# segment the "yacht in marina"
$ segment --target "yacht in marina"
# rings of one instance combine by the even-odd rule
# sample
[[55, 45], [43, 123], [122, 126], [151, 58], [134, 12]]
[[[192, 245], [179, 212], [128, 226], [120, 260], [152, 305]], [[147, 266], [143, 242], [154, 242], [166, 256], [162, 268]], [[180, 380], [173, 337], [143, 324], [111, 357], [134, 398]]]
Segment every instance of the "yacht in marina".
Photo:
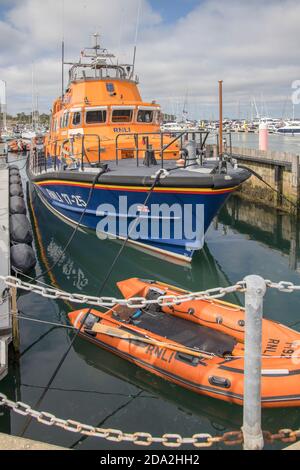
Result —
[[300, 134], [300, 121], [287, 121], [289, 122], [285, 122], [284, 126], [280, 127], [277, 129], [277, 133], [282, 134], [291, 135]]

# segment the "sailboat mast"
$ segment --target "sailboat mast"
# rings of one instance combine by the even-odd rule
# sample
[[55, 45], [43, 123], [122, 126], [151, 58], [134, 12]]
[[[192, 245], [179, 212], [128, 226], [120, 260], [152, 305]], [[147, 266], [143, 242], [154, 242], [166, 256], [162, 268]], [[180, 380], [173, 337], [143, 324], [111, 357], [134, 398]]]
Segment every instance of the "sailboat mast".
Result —
[[34, 125], [34, 64], [32, 64], [32, 104], [31, 119], [31, 123], [33, 130], [35, 126]]

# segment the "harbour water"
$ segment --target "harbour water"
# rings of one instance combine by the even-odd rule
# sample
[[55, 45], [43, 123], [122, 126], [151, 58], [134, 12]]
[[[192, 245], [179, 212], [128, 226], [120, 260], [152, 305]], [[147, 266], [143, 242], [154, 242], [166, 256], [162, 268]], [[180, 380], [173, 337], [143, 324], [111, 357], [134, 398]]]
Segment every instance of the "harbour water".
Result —
[[[78, 338], [42, 404], [42, 409], [62, 418], [70, 418], [89, 424], [131, 432], [142, 431], [160, 436], [165, 433], [179, 433], [187, 437], [200, 432], [218, 435], [226, 431], [238, 430], [242, 423], [242, 408], [194, 394], [162, 380]], [[139, 251], [129, 246], [125, 249], [105, 290], [105, 295], [119, 295], [115, 282], [131, 277], [157, 279], [190, 290], [197, 290], [233, 284], [249, 274], [258, 274], [273, 281], [285, 280], [300, 284], [299, 249], [298, 245], [299, 231], [298, 222], [286, 214], [244, 202], [233, 195], [208, 231], [205, 248], [195, 256], [191, 266], [180, 266]], [[68, 325], [67, 313], [78, 307], [61, 301], [46, 299], [31, 293], [21, 293], [18, 302], [20, 315], [54, 323], [50, 325], [20, 319], [21, 341], [21, 356], [19, 362], [11, 363], [9, 375], [1, 382], [1, 391], [10, 397], [32, 405], [37, 401], [61, 357], [73, 337], [73, 331], [54, 325], [58, 323]], [[118, 250], [120, 245], [114, 241], [99, 241], [94, 234], [79, 231], [68, 250], [53, 269], [40, 279], [44, 282], [68, 291], [95, 294]], [[34, 191], [28, 188], [27, 200], [32, 224], [34, 228], [34, 246], [39, 260], [33, 276], [38, 275], [49, 268], [59, 257], [73, 228], [59, 220], [42, 205]], [[119, 449], [138, 448], [127, 443], [110, 443], [96, 438], [84, 437], [49, 426], [44, 426], [32, 421], [24, 437], [39, 439], [43, 436], [43, 441], [77, 449]], [[300, 330], [299, 293], [286, 294], [271, 290], [267, 294], [264, 307], [265, 316]], [[263, 410], [263, 429], [274, 432], [282, 428], [295, 428], [300, 426], [300, 409]], [[19, 415], [1, 410], [0, 431], [17, 435], [23, 431], [25, 419]], [[226, 300], [242, 304], [244, 297], [234, 295]], [[275, 444], [279, 449], [284, 444]]]
[[[278, 134], [269, 134], [268, 139], [268, 149], [281, 152], [290, 152], [299, 155], [300, 153], [300, 136], [298, 135], [291, 136]], [[232, 145], [243, 148], [251, 148], [259, 149], [259, 135], [256, 133], [247, 133], [232, 133]], [[211, 139], [207, 142], [215, 142], [216, 138], [211, 137]]]

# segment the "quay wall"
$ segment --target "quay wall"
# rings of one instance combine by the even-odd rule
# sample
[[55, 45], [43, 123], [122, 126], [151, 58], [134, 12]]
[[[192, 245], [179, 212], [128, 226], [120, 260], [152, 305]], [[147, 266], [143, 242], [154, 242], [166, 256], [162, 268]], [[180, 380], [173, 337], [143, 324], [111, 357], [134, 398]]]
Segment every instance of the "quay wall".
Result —
[[[239, 193], [242, 197], [251, 201], [265, 204], [270, 207], [274, 207], [290, 213], [295, 212], [295, 207], [286, 200], [285, 197], [300, 206], [300, 162], [299, 155], [287, 152], [271, 151], [262, 151], [255, 149], [249, 149], [233, 146], [231, 150], [232, 156], [238, 161], [240, 165], [244, 165], [251, 169], [263, 178], [272, 188], [276, 189], [279, 193], [275, 192], [262, 181], [253, 175], [250, 179], [241, 186]], [[215, 146], [208, 146], [208, 155], [215, 155], [216, 151]]]

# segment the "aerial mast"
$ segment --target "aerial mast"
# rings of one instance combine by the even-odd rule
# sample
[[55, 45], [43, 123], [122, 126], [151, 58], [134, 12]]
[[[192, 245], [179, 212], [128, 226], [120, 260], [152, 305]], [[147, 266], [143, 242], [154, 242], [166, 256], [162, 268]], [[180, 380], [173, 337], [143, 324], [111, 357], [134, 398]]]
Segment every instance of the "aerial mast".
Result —
[[137, 17], [135, 35], [134, 47], [133, 60], [132, 71], [131, 75], [133, 78], [134, 74], [136, 58], [136, 55], [137, 43], [139, 27], [140, 20], [141, 6], [141, 0], [139, 0], [138, 8], [137, 13]]
[[62, 33], [61, 52], [61, 93], [62, 101], [63, 103], [64, 95], [64, 79], [65, 51], [64, 31], [64, 17], [65, 9], [64, 0], [62, 0]]

